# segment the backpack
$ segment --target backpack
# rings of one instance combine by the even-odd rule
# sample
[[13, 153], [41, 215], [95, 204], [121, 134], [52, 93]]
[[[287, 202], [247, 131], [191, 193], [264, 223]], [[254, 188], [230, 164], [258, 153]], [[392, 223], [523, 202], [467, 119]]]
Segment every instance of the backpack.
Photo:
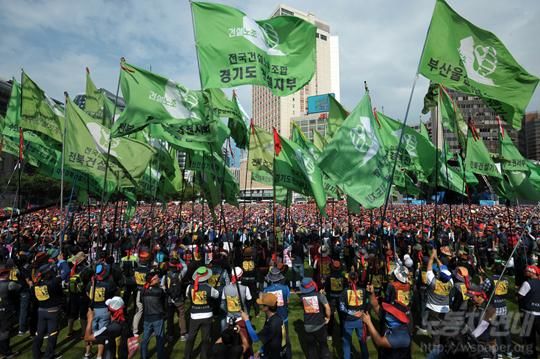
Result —
[[180, 276], [180, 272], [172, 272], [167, 275], [167, 292], [172, 300], [175, 301], [182, 300], [184, 297], [184, 292], [182, 283], [182, 279]]

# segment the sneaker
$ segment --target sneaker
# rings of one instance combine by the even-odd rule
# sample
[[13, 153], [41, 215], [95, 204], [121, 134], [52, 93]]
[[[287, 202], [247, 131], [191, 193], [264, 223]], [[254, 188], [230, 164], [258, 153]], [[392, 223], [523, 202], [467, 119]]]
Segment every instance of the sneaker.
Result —
[[182, 343], [183, 342], [187, 341], [187, 335], [181, 335], [179, 339]]
[[26, 331], [22, 332], [24, 331], [19, 331], [18, 334], [18, 336], [24, 336], [30, 333], [28, 332], [30, 331]]
[[84, 355], [84, 359], [89, 359], [93, 357], [93, 354], [91, 353], [85, 353]]

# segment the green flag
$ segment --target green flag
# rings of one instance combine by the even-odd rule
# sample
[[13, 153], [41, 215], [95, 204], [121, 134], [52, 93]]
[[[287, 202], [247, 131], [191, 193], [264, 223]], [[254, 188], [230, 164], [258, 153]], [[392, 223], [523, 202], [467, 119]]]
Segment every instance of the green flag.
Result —
[[114, 120], [114, 115], [115, 107], [114, 103], [107, 98], [102, 92], [97, 89], [91, 78], [89, 69], [87, 67], [86, 72], [86, 87], [84, 111], [89, 115], [97, 120], [101, 120], [100, 124], [108, 128], [110, 128]]
[[121, 66], [120, 83], [126, 106], [124, 110], [111, 129], [114, 137], [123, 136], [138, 131], [150, 124], [173, 125], [179, 126], [183, 132], [196, 136], [208, 136], [210, 130], [207, 122], [206, 101], [202, 92], [190, 90], [181, 85], [161, 76], [126, 63], [122, 62]]
[[429, 141], [430, 141], [429, 133], [424, 123], [420, 123], [420, 130], [419, 132], [423, 137]]
[[252, 124], [249, 144], [250, 159], [248, 165], [249, 172], [264, 171], [272, 175], [273, 171], [273, 139], [272, 134]]
[[411, 127], [407, 126], [403, 128], [403, 124], [392, 119], [378, 111], [376, 114], [380, 125], [379, 132], [381, 136], [381, 142], [385, 148], [388, 158], [388, 162], [394, 161], [397, 157], [397, 151], [402, 130], [404, 131], [401, 145], [398, 165], [404, 169], [414, 172], [418, 178], [426, 182], [429, 177], [435, 169], [435, 148], [432, 143]]
[[62, 142], [64, 115], [63, 111], [60, 106], [47, 96], [43, 90], [41, 89], [23, 72], [22, 77], [22, 102], [20, 127], [42, 133], [58, 142]]
[[502, 167], [502, 171], [519, 171], [528, 172], [529, 168], [527, 165], [527, 160], [523, 157], [519, 151], [513, 143], [512, 140], [508, 134], [500, 130], [499, 135], [501, 149]]
[[403, 170], [397, 169], [395, 170], [393, 184], [398, 190], [401, 194], [411, 196], [417, 196], [423, 193], [420, 190], [414, 183], [410, 177]]
[[455, 169], [451, 166], [449, 166], [446, 162], [449, 158], [448, 153], [446, 156], [439, 150], [439, 162], [438, 181], [438, 185], [458, 193], [462, 195], [467, 196], [465, 191], [466, 187], [463, 178], [462, 173], [460, 173]]
[[468, 127], [466, 122], [456, 102], [451, 97], [447, 90], [443, 87], [439, 85], [438, 89], [437, 100], [440, 118], [444, 127], [456, 135], [458, 139], [458, 141], [462, 148], [466, 146]]
[[255, 21], [236, 9], [225, 5], [200, 2], [191, 2], [194, 17], [195, 37], [199, 63], [200, 77], [203, 88], [222, 88], [248, 84], [267, 86], [276, 96], [285, 96], [296, 92], [309, 82], [314, 75], [315, 69], [316, 27], [308, 22], [294, 16], [279, 16], [266, 20]]
[[523, 115], [539, 80], [520, 66], [502, 42], [492, 33], [476, 26], [459, 15], [443, 0], [437, 0], [425, 44], [419, 68], [420, 73], [432, 81], [461, 92], [482, 97], [495, 112], [503, 116], [504, 120], [516, 129], [520, 128]]
[[294, 142], [289, 141], [278, 135], [277, 131], [274, 129], [274, 147], [276, 150], [274, 164], [274, 170], [275, 184], [280, 185], [291, 190], [314, 198], [321, 213], [323, 213], [326, 205], [326, 196], [323, 183], [322, 174], [317, 164], [315, 159], [308, 150], [306, 150]]
[[499, 170], [490, 155], [483, 141], [479, 136], [475, 128], [471, 128], [468, 135], [465, 162], [465, 167], [469, 169], [472, 172], [483, 175], [501, 178], [501, 174]]
[[540, 166], [536, 165], [531, 160], [526, 160], [529, 172], [529, 173], [521, 171], [510, 171], [506, 172], [509, 184], [510, 184], [513, 192], [517, 198], [533, 201], [540, 201]]
[[246, 149], [249, 139], [248, 129], [246, 124], [251, 122], [249, 117], [241, 105], [236, 94], [233, 92], [233, 102], [235, 109], [236, 116], [229, 117], [228, 124], [231, 134], [231, 136], [234, 140], [237, 146], [242, 149]]
[[329, 139], [332, 138], [341, 126], [349, 114], [336, 99], [332, 96], [328, 96], [329, 102], [329, 110], [327, 122], [328, 124], [326, 133], [326, 137]]
[[319, 165], [322, 171], [344, 192], [358, 202], [365, 208], [377, 208], [384, 204], [388, 187], [390, 173], [386, 154], [376, 129], [377, 125], [373, 115], [370, 97], [366, 94], [353, 111], [345, 120], [324, 150], [319, 159]]
[[321, 152], [322, 152], [327, 143], [326, 139], [315, 129], [312, 129], [313, 135], [313, 143], [317, 149]]

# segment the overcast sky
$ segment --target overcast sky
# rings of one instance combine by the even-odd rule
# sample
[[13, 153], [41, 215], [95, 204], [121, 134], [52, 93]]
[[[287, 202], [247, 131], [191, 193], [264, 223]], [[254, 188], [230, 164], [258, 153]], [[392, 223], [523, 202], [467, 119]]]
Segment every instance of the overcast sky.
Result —
[[[130, 62], [177, 81], [193, 89], [199, 89], [198, 73], [189, 4], [188, 0], [122, 1], [86, 0], [26, 1], [0, 0], [0, 78], [20, 77], [21, 66], [49, 95], [60, 99], [66, 89], [72, 96], [84, 92], [85, 80], [84, 67], [90, 67], [95, 84], [115, 92], [119, 71], [119, 59], [123, 56]], [[434, 0], [333, 0], [290, 0], [284, 3], [300, 10], [309, 11], [330, 24], [331, 32], [340, 36], [341, 74], [341, 99], [346, 108], [352, 109], [363, 93], [363, 80], [368, 82], [374, 105], [396, 119], [403, 118], [425, 36], [434, 6]], [[540, 0], [449, 0], [450, 5], [462, 15], [478, 26], [493, 32], [502, 40], [520, 64], [533, 75], [540, 76]], [[255, 19], [268, 18], [278, 6], [278, 2], [266, 0], [223, 0], [222, 3], [237, 7]], [[413, 123], [418, 122], [423, 97], [429, 82], [421, 77], [417, 84], [409, 119]], [[239, 92], [241, 101], [250, 113], [251, 107], [251, 86], [242, 86]], [[537, 90], [527, 110], [531, 111], [540, 109], [540, 90]]]

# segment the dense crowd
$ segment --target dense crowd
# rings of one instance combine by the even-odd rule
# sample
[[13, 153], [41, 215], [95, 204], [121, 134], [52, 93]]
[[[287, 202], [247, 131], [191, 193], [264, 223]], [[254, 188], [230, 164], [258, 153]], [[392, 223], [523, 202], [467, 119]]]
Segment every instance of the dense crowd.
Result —
[[[197, 203], [140, 204], [133, 218], [125, 218], [126, 204], [120, 202], [106, 206], [100, 216], [100, 207], [72, 206], [62, 216], [57, 208], [44, 209], [3, 220], [0, 244], [0, 357], [16, 357], [9, 346], [12, 335], [31, 336], [33, 358], [55, 358], [59, 330], [66, 330], [68, 337], [80, 336], [86, 343], [84, 358], [127, 358], [137, 354], [148, 359], [150, 338], [156, 337], [156, 357], [167, 358], [175, 341], [185, 341], [184, 358], [291, 358], [291, 336], [301, 336], [306, 358], [330, 358], [332, 343], [341, 340], [340, 357], [350, 358], [354, 340], [358, 341], [362, 358], [369, 358], [368, 343], [371, 339], [381, 358], [410, 358], [413, 339], [424, 335], [422, 351], [431, 358], [473, 357], [478, 358], [516, 357], [537, 359], [536, 336], [540, 334], [540, 269], [536, 260], [540, 238], [540, 209], [532, 206], [418, 205], [390, 205], [384, 216], [380, 209], [349, 213], [343, 201], [328, 204], [324, 217], [311, 202], [273, 210], [271, 203], [253, 203], [211, 211]], [[288, 326], [289, 306], [292, 295], [298, 295], [303, 313], [303, 329]], [[256, 331], [249, 318], [265, 315], [264, 326]], [[200, 350], [194, 350], [197, 333], [201, 333]], [[517, 303], [518, 310], [509, 310], [509, 303]]]

